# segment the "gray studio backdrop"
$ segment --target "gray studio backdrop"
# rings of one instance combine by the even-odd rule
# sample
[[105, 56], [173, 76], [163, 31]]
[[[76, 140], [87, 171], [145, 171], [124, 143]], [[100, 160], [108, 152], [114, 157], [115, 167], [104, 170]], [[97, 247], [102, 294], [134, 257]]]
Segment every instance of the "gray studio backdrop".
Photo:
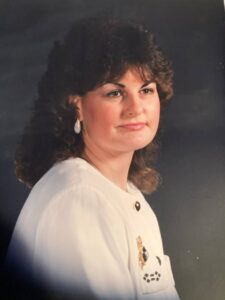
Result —
[[36, 90], [37, 83], [46, 66], [47, 56], [54, 40], [62, 37], [76, 18], [102, 11], [109, 12], [113, 15], [125, 18], [135, 18], [150, 25], [163, 49], [173, 61], [175, 70], [175, 95], [172, 102], [163, 113], [161, 136], [161, 148], [158, 166], [163, 178], [163, 182], [159, 190], [148, 199], [159, 219], [165, 250], [171, 257], [177, 288], [182, 300], [225, 300], [225, 159], [224, 138], [225, 126], [223, 41], [224, 37], [223, 1], [211, 0], [126, 0], [114, 1], [102, 0], [20, 0], [16, 1], [2, 0], [0, 4], [0, 131], [0, 192], [1, 260], [3, 260], [15, 222], [29, 191], [15, 179], [13, 165], [13, 157], [16, 144], [29, 117], [33, 102], [37, 95]]

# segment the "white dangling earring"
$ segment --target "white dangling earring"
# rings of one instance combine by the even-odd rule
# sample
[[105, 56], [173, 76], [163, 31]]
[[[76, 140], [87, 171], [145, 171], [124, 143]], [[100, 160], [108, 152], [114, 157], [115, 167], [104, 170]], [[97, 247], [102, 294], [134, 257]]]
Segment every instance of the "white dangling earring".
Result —
[[77, 119], [74, 126], [74, 130], [76, 134], [79, 134], [81, 131], [81, 123], [79, 119]]

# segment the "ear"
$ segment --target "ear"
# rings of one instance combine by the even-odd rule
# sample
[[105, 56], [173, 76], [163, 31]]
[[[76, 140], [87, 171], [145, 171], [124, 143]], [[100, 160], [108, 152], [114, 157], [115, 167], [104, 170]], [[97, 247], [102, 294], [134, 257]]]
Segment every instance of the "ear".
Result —
[[81, 122], [83, 119], [82, 103], [82, 97], [80, 96], [75, 96], [71, 95], [70, 97], [69, 95], [69, 104], [70, 104], [76, 107], [78, 111], [78, 117]]

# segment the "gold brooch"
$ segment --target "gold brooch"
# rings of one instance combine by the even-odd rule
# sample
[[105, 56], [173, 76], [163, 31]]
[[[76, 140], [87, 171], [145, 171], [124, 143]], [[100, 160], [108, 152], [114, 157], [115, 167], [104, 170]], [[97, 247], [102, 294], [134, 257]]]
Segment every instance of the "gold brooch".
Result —
[[144, 246], [143, 245], [142, 240], [140, 236], [138, 236], [136, 240], [137, 241], [138, 253], [138, 259], [140, 268], [143, 269], [143, 268], [147, 261], [149, 256], [148, 252]]

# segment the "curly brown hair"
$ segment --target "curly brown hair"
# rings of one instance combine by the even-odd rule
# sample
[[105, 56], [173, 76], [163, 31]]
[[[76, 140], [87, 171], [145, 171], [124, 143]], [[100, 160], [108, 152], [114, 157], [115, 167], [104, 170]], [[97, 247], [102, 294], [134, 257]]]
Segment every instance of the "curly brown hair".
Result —
[[[130, 66], [135, 67], [141, 76], [145, 77], [146, 71], [156, 83], [161, 103], [165, 103], [172, 97], [173, 91], [172, 83], [173, 73], [171, 64], [165, 57], [156, 43], [152, 34], [142, 25], [106, 18], [90, 17], [76, 21], [62, 42], [56, 41], [48, 59], [48, 68], [39, 82], [38, 93], [38, 98], [35, 103], [32, 117], [24, 132], [20, 143], [17, 148], [15, 157], [16, 175], [19, 180], [32, 187], [53, 164], [71, 157], [81, 157], [85, 147], [81, 134], [74, 135], [74, 123], [78, 115], [77, 109], [68, 101], [71, 95], [83, 95], [106, 82], [110, 82], [121, 77]], [[159, 174], [151, 167], [156, 151], [157, 146], [155, 140], [145, 148], [135, 151], [129, 171], [129, 178], [143, 193], [149, 193], [156, 189], [159, 182]]]

